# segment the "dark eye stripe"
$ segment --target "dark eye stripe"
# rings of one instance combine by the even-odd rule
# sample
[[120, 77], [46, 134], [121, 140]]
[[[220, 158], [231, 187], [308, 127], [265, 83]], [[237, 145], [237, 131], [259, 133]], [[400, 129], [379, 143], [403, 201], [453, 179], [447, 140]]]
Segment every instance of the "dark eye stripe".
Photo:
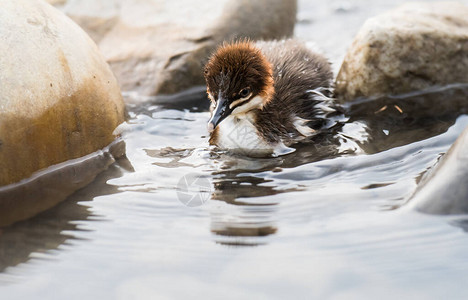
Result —
[[251, 98], [247, 98], [249, 99], [245, 99], [244, 101], [240, 102], [233, 107], [232, 110], [233, 110], [238, 107], [244, 104], [249, 101], [250, 101]]

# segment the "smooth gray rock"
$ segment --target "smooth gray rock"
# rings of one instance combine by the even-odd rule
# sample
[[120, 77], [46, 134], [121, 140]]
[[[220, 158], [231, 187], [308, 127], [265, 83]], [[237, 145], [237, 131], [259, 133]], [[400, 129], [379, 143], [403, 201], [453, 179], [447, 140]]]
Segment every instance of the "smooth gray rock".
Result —
[[350, 100], [359, 97], [368, 97], [402, 93], [429, 88], [435, 85], [444, 85], [452, 83], [468, 83], [468, 7], [462, 4], [454, 2], [439, 2], [437, 3], [410, 3], [403, 5], [397, 9], [367, 20], [355, 38], [345, 58], [337, 77], [336, 88], [337, 93], [343, 100]]
[[468, 213], [468, 127], [458, 138], [456, 141], [433, 169], [429, 170], [422, 179], [416, 191], [411, 198], [408, 207], [413, 208], [426, 213], [435, 214], [455, 214]]
[[86, 30], [97, 43], [110, 65], [124, 91], [135, 91], [142, 95], [173, 94], [195, 86], [204, 84], [202, 68], [209, 54], [223, 41], [235, 38], [248, 37], [255, 39], [270, 39], [286, 37], [292, 35], [296, 16], [296, 0], [216, 0], [194, 1], [188, 0], [168, 1], [162, 0], [141, 2], [136, 0], [69, 0], [60, 8]]

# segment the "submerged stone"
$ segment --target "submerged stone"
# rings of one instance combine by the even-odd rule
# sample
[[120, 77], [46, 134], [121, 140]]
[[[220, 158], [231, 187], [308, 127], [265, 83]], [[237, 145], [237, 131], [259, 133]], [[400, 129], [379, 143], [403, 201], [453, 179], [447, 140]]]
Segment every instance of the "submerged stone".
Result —
[[456, 141], [433, 169], [428, 171], [421, 181], [416, 191], [410, 199], [409, 206], [423, 212], [433, 214], [455, 214], [468, 213], [468, 127], [458, 138]]
[[[117, 81], [96, 46], [83, 30], [62, 13], [43, 1], [31, 0], [8, 0], [2, 2], [0, 13], [0, 57], [0, 186], [15, 184], [22, 180], [47, 167], [82, 157], [105, 147], [115, 139], [113, 131], [124, 119], [124, 106]], [[6, 205], [4, 194], [0, 193], [0, 208], [7, 211], [11, 205]], [[80, 173], [77, 168], [73, 176], [68, 178], [72, 181], [81, 181]], [[36, 203], [37, 207], [36, 213], [49, 207]], [[13, 202], [32, 192], [26, 190], [24, 195], [18, 194]], [[38, 195], [37, 202], [42, 201]], [[58, 194], [57, 198], [65, 198]]]
[[202, 68], [209, 55], [221, 41], [237, 38], [248, 37], [255, 39], [270, 39], [286, 37], [292, 35], [296, 16], [296, 0], [265, 0], [251, 1], [247, 0], [195, 1], [189, 0], [167, 1], [161, 0], [144, 2], [133, 0], [99, 0], [68, 0], [61, 8], [65, 12], [89, 33], [92, 38], [96, 41], [117, 77], [124, 91], [136, 91], [142, 95], [173, 94], [197, 85], [204, 85]]
[[9, 185], [4, 186], [0, 186], [0, 227], [12, 224], [12, 223], [29, 218], [37, 214], [54, 206], [66, 198], [75, 191], [85, 186], [94, 180], [96, 175], [106, 170], [116, 159], [124, 154], [125, 149], [125, 145], [122, 140], [118, 139], [107, 147], [82, 157], [69, 160], [65, 162], [54, 165], [37, 172], [30, 177]]
[[444, 85], [452, 83], [468, 83], [468, 7], [462, 4], [451, 2], [440, 2], [438, 3], [408, 3], [394, 10], [367, 20], [355, 38], [346, 55], [336, 80], [336, 90], [341, 99], [348, 100], [359, 97], [368, 97], [392, 94], [399, 94], [428, 88], [437, 85]]

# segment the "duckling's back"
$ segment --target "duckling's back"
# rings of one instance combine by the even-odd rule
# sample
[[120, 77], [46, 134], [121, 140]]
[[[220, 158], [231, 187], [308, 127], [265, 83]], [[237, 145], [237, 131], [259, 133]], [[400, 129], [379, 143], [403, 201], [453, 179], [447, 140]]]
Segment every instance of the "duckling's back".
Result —
[[326, 58], [319, 54], [311, 51], [301, 42], [291, 39], [286, 40], [272, 41], [262, 41], [256, 43], [273, 67], [273, 74], [275, 82], [275, 89], [279, 98], [285, 101], [294, 101], [293, 96], [298, 96], [304, 93], [305, 91], [322, 87], [326, 88], [330, 88], [332, 84], [333, 76], [330, 64]]
[[304, 44], [295, 40], [290, 39], [278, 41], [264, 41], [255, 43], [261, 49], [268, 61], [272, 64], [274, 81], [275, 95], [260, 114], [259, 121], [263, 123], [262, 128], [274, 128], [271, 137], [271, 141], [281, 136], [295, 132], [299, 135], [306, 136], [311, 135], [323, 126], [325, 119], [322, 102], [332, 96], [331, 90], [333, 83], [333, 75], [330, 64], [325, 57], [306, 48]]

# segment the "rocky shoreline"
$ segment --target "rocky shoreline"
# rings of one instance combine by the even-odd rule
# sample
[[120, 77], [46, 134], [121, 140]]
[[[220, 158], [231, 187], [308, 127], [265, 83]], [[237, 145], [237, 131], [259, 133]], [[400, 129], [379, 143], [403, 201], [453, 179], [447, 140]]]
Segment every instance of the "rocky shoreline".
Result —
[[[15, 197], [29, 199], [26, 212], [11, 214], [19, 217], [4, 220], [0, 226], [29, 217], [54, 205], [82, 186], [114, 161], [109, 156], [98, 154], [116, 139], [115, 128], [125, 120], [121, 91], [137, 93], [142, 96], [161, 96], [171, 100], [172, 95], [203, 84], [202, 67], [208, 56], [222, 41], [246, 37], [253, 39], [279, 39], [292, 36], [296, 22], [297, 0], [236, 1], [232, 0], [199, 2], [181, 1], [171, 5], [165, 1], [156, 1], [140, 6], [133, 1], [49, 0], [56, 8], [40, 0], [7, 1], [0, 13], [0, 26], [10, 29], [0, 33], [3, 42], [0, 51], [4, 54], [0, 61], [0, 78], [2, 85], [0, 92], [0, 206], [6, 212], [10, 207], [21, 212], [21, 207], [13, 203]], [[375, 98], [385, 95], [396, 95], [456, 83], [468, 83], [468, 6], [454, 2], [406, 4], [392, 11], [369, 19], [360, 30], [346, 55], [336, 79], [336, 92], [341, 101], [348, 102], [358, 98]], [[466, 130], [429, 177], [423, 182], [411, 201], [418, 210], [433, 213], [454, 213], [467, 212], [466, 206], [467, 185], [464, 181], [465, 168]], [[12, 194], [12, 188], [41, 170], [84, 157], [95, 154], [88, 166], [74, 167], [74, 175], [62, 177], [73, 182], [81, 182], [63, 193], [57, 192], [55, 200], [35, 203], [38, 188], [46, 189], [57, 183], [54, 179], [41, 186], [36, 185], [36, 191], [23, 187]], [[4, 196], [6, 190], [16, 197]]]

